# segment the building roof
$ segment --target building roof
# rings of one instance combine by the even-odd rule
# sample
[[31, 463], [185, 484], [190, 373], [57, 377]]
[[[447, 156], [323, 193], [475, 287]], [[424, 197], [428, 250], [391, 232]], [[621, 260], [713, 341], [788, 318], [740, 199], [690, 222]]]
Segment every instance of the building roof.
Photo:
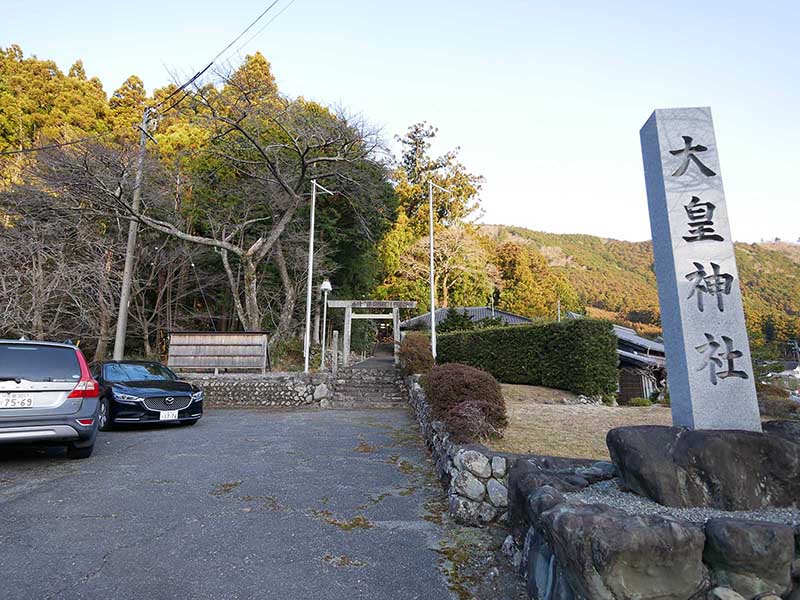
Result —
[[663, 356], [665, 353], [665, 348], [663, 343], [657, 342], [640, 336], [632, 329], [613, 324], [614, 331], [620, 341], [624, 341], [631, 345], [641, 348], [648, 352], [658, 353]]
[[[633, 329], [619, 325], [613, 324], [613, 330], [619, 341], [619, 342], [636, 349], [633, 354], [639, 354], [640, 349], [644, 355], [654, 353], [663, 357], [665, 354], [665, 347], [663, 343], [645, 338], [637, 334]], [[571, 319], [580, 319], [586, 317], [578, 313], [568, 312], [567, 317]]]
[[665, 368], [665, 358], [662, 356], [656, 356], [627, 351], [625, 350], [617, 349], [617, 353], [619, 357], [621, 365], [628, 364], [639, 367], [648, 367]]
[[[435, 321], [437, 325], [446, 319], [449, 310], [454, 310], [462, 314], [466, 314], [473, 321], [479, 321], [484, 319], [499, 318], [505, 323], [509, 325], [527, 324], [532, 322], [531, 319], [505, 311], [488, 307], [453, 307], [451, 308], [440, 308], [435, 310]], [[401, 330], [418, 330], [430, 328], [430, 311], [423, 314], [401, 322], [400, 326]]]

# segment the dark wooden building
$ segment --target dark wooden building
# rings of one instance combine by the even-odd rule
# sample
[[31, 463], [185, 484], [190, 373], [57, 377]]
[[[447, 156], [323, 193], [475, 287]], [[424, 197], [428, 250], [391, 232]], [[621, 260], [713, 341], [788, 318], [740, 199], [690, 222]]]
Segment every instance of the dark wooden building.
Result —
[[664, 345], [660, 342], [641, 337], [634, 330], [614, 324], [614, 331], [618, 338], [619, 376], [619, 401], [624, 404], [636, 397], [651, 399], [662, 392], [666, 385], [666, 366]]

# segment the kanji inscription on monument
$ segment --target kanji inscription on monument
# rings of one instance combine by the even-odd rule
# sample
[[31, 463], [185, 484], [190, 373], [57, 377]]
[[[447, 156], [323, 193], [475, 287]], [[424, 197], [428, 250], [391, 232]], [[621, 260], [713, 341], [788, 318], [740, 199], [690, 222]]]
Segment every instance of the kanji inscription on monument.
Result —
[[673, 421], [674, 425], [700, 429], [736, 429], [761, 431], [760, 419], [748, 339], [745, 326], [740, 285], [730, 230], [712, 118], [708, 107], [655, 110], [640, 132], [666, 355]]

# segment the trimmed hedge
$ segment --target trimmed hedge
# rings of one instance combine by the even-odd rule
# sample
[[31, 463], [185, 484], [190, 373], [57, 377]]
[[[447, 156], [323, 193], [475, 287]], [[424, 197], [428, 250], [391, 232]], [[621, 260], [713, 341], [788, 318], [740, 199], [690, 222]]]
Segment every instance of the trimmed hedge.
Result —
[[566, 390], [591, 396], [612, 396], [617, 392], [618, 374], [617, 339], [610, 322], [592, 319], [577, 319], [554, 323], [529, 325], [449, 333], [438, 336], [437, 351], [437, 363], [455, 362], [466, 364], [488, 371], [503, 383], [538, 385]]

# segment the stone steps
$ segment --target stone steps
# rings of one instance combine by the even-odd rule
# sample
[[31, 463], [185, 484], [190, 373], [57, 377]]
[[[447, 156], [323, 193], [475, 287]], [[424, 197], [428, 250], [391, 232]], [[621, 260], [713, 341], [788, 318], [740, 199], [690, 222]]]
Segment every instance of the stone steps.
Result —
[[356, 388], [344, 386], [342, 387], [337, 387], [336, 392], [340, 394], [351, 395], [373, 395], [377, 396], [388, 395], [405, 395], [405, 392], [401, 388], [389, 387], [381, 389], [382, 388]]
[[351, 387], [355, 389], [360, 388], [368, 389], [391, 388], [398, 388], [402, 386], [402, 382], [373, 382], [369, 383], [365, 382], [358, 382], [337, 380], [335, 385], [338, 387]]
[[362, 369], [347, 368], [339, 370], [335, 384], [335, 389], [331, 403], [333, 408], [390, 408], [406, 405], [408, 401], [408, 395], [402, 377], [394, 370]]
[[395, 389], [382, 391], [368, 390], [337, 389], [334, 395], [335, 397], [370, 398], [374, 398], [378, 399], [383, 398], [387, 398], [398, 401], [403, 401], [407, 400], [407, 395], [403, 390]]
[[365, 401], [357, 401], [346, 399], [334, 399], [328, 408], [356, 408], [383, 409], [398, 408], [407, 406], [407, 402], [403, 401], [377, 401], [373, 400]]

